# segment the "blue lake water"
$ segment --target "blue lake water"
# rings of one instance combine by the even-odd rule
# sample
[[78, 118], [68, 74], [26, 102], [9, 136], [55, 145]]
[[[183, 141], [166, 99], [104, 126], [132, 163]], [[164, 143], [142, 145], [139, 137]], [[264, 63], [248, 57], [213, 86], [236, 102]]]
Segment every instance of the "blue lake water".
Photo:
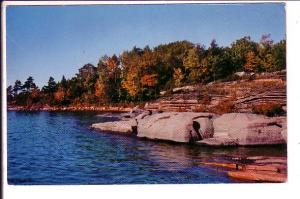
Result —
[[91, 124], [96, 122], [117, 120], [117, 117], [104, 117], [94, 112], [21, 112], [9, 111], [7, 119], [8, 155], [8, 183], [17, 185], [26, 184], [48, 184], [166, 184], [176, 184], [181, 183], [185, 184], [214, 183], [232, 183], [236, 182], [227, 177], [226, 173], [215, 168], [201, 165], [200, 162], [211, 161], [229, 156], [255, 156], [259, 155], [274, 156], [286, 156], [286, 147], [214, 148], [158, 142], [96, 131], [89, 128]]

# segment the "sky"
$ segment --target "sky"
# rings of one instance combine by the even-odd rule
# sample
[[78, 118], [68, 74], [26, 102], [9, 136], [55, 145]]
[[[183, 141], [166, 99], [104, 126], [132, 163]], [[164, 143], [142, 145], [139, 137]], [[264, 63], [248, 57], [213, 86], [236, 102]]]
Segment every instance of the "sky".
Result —
[[6, 31], [7, 75], [7, 85], [13, 85], [17, 79], [24, 82], [29, 76], [33, 76], [35, 82], [40, 88], [47, 84], [50, 75], [59, 82], [64, 74], [67, 79], [73, 77], [83, 65], [89, 63], [97, 65], [99, 59], [105, 55], [119, 54], [126, 50], [130, 50], [135, 46], [142, 48], [147, 45], [151, 47], [179, 40], [186, 40], [208, 46], [213, 38], [221, 46], [228, 46], [236, 40], [245, 36], [250, 36], [252, 40], [259, 41], [262, 35], [270, 33], [273, 40], [277, 42], [285, 38], [285, 4], [261, 3], [259, 4], [210, 4], [136, 5], [96, 5], [90, 6], [86, 5], [76, 6], [8, 6], [6, 12]]

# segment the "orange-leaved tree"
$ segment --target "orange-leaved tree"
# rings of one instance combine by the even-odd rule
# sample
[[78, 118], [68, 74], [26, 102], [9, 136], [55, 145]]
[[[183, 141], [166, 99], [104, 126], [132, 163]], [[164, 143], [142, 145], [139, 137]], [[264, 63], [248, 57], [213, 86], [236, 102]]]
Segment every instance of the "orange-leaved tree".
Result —
[[61, 86], [60, 86], [54, 94], [55, 101], [60, 104], [61, 103], [65, 100], [66, 93], [65, 92]]
[[176, 87], [182, 86], [181, 85], [184, 78], [184, 75], [181, 69], [182, 68], [175, 68], [174, 70], [173, 77], [175, 84]]
[[261, 61], [257, 55], [252, 51], [251, 51], [246, 54], [246, 62], [244, 66], [244, 70], [250, 72], [258, 72], [262, 70], [261, 63]]

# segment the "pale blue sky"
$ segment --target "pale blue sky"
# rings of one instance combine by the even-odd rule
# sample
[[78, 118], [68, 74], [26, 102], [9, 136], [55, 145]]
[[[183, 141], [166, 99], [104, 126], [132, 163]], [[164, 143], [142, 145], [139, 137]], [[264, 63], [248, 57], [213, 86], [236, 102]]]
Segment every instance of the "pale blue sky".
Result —
[[222, 46], [228, 46], [234, 41], [244, 36], [250, 36], [254, 41], [258, 41], [263, 34], [270, 33], [272, 38], [276, 42], [285, 38], [285, 13], [284, 4], [275, 4], [267, 3], [263, 4], [246, 4], [212, 5], [202, 4], [160, 5], [108, 5], [86, 6], [7, 6], [7, 84], [12, 86], [17, 78], [24, 82], [29, 75], [33, 76], [39, 88], [47, 83], [50, 75], [57, 81], [61, 80], [62, 74], [71, 79], [80, 67], [87, 63], [97, 64], [100, 57], [104, 55], [120, 54], [123, 50], [130, 50], [134, 46], [143, 47], [147, 44], [151, 47], [161, 44], [181, 40], [188, 40], [195, 43], [201, 43], [208, 46], [212, 39], [216, 39], [218, 44]]

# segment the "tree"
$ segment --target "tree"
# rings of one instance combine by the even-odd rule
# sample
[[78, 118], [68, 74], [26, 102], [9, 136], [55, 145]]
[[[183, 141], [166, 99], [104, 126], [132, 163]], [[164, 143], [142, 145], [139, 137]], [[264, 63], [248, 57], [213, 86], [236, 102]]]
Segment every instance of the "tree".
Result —
[[108, 89], [107, 92], [108, 96], [110, 96], [110, 100], [113, 102], [119, 102], [121, 93], [121, 76], [120, 59], [115, 54], [111, 57], [109, 57], [106, 63], [107, 71], [108, 71], [107, 88]]
[[142, 100], [155, 98], [157, 93], [158, 93], [159, 88], [159, 72], [160, 74], [159, 67], [160, 64], [157, 53], [153, 51], [147, 46], [143, 49], [143, 54], [142, 54], [138, 63], [140, 76], [141, 91], [142, 99], [144, 99]]
[[266, 35], [262, 35], [261, 39], [257, 48], [259, 58], [261, 62], [261, 71], [270, 71], [274, 64], [274, 60], [272, 56], [271, 51], [273, 43], [273, 41], [270, 37], [270, 34], [264, 34]]
[[[63, 74], [61, 81], [60, 82], [61, 86], [65, 89], [67, 89], [67, 81], [64, 75]], [[49, 86], [49, 83], [48, 84]]]
[[237, 40], [231, 44], [230, 56], [231, 56], [232, 63], [234, 70], [234, 72], [238, 71], [242, 69], [246, 62], [246, 56], [248, 52], [256, 52], [257, 48], [257, 44], [254, 42], [250, 40], [252, 39], [248, 36], [246, 37], [244, 37], [238, 40]]
[[106, 97], [105, 93], [106, 95], [105, 88], [105, 82], [100, 78], [98, 78], [95, 84], [95, 95], [96, 97], [104, 99]]
[[114, 78], [115, 81], [117, 78], [117, 76], [119, 72], [118, 67], [120, 63], [120, 62], [117, 56], [114, 54], [113, 56], [108, 58], [105, 63], [106, 67], [107, 67], [108, 73], [109, 76]]
[[54, 99], [54, 95], [57, 90], [58, 85], [55, 81], [53, 77], [50, 76], [48, 82], [46, 86], [43, 86], [42, 91], [43, 98], [43, 102], [46, 104], [53, 104], [53, 105], [55, 104]]
[[35, 85], [34, 80], [32, 76], [29, 76], [25, 82], [24, 83], [23, 87], [27, 92], [31, 92], [33, 89], [37, 88], [36, 83]]
[[144, 74], [146, 75], [142, 76], [140, 81], [142, 86], [145, 87], [145, 86], [150, 87], [155, 87], [157, 84], [158, 83], [157, 78], [158, 75], [156, 74]]
[[181, 86], [182, 82], [182, 81], [184, 78], [184, 74], [183, 74], [181, 69], [179, 68], [175, 68], [174, 70], [173, 77], [175, 84], [176, 88], [177, 87]]
[[50, 93], [51, 93], [55, 92], [57, 88], [57, 84], [52, 76], [51, 78], [50, 76], [48, 83], [48, 89]]
[[97, 67], [96, 67], [91, 64], [86, 64], [78, 70], [79, 72], [70, 80], [66, 81], [68, 88], [64, 88], [63, 84], [59, 83], [59, 85], [64, 93], [65, 94], [64, 103], [67, 101], [72, 102], [74, 106], [93, 103], [95, 102], [94, 87], [97, 77]]
[[244, 66], [244, 70], [250, 72], [258, 72], [262, 71], [261, 61], [257, 55], [254, 52], [250, 51], [252, 52], [248, 52], [246, 56], [246, 62]]
[[16, 96], [20, 93], [18, 92], [21, 91], [23, 86], [22, 85], [21, 81], [20, 80], [16, 80], [13, 88], [13, 95]]
[[122, 69], [122, 74], [123, 78], [121, 84], [122, 88], [126, 90], [129, 96], [128, 97], [132, 99], [132, 100], [137, 99], [138, 94], [141, 92], [141, 88], [140, 81], [141, 75], [139, 66], [139, 62], [142, 52], [136, 48], [133, 48], [133, 50], [123, 52], [121, 56], [121, 62], [123, 70]]
[[115, 55], [114, 55], [110, 57], [106, 56], [103, 56], [99, 61], [97, 68], [97, 75], [95, 76], [95, 80], [92, 85], [93, 85], [94, 93], [95, 93], [96, 101], [103, 103], [108, 102], [118, 102], [120, 101], [121, 85], [121, 75], [120, 58]]
[[23, 86], [20, 80], [16, 80], [13, 88], [13, 93], [16, 106], [17, 105], [24, 105], [26, 104], [28, 95], [25, 91], [25, 89], [23, 93]]
[[273, 66], [268, 70], [271, 71], [276, 71], [286, 69], [286, 41], [285, 39], [273, 45], [271, 49], [271, 53], [273, 60]]
[[222, 77], [222, 75], [220, 72], [225, 65], [223, 63], [223, 58], [224, 50], [218, 46], [218, 45], [215, 39], [213, 39], [209, 47], [206, 51], [205, 55], [201, 61], [200, 66], [198, 70], [198, 78], [201, 82], [205, 82], [214, 81]]
[[11, 85], [7, 87], [7, 99], [8, 103], [12, 101], [14, 96], [14, 93], [13, 88]]
[[196, 68], [200, 66], [201, 57], [200, 56], [199, 49], [195, 48], [191, 48], [193, 49], [189, 49], [187, 55], [183, 60], [183, 64], [186, 68], [191, 69]]
[[121, 56], [122, 74], [123, 79], [121, 84], [122, 88], [126, 90], [131, 100], [143, 100], [155, 98], [159, 90], [159, 86], [160, 86], [162, 82], [160, 77], [164, 74], [162, 65], [157, 52], [150, 49], [147, 45], [143, 50], [135, 48], [133, 50], [124, 52]]
[[132, 98], [136, 97], [139, 91], [139, 87], [140, 87], [137, 74], [138, 74], [138, 72], [137, 68], [131, 68], [126, 72], [126, 76], [125, 78], [122, 82], [122, 87], [127, 90], [127, 91]]
[[55, 92], [57, 88], [57, 84], [54, 79], [54, 78], [50, 76], [48, 82], [47, 86], [45, 86], [42, 88], [43, 92], [50, 94], [54, 94], [54, 92]]
[[70, 85], [69, 92], [72, 99], [79, 98], [80, 98], [80, 97], [84, 91], [82, 87], [81, 83], [79, 79], [75, 77], [73, 77], [70, 82]]
[[175, 41], [177, 42], [172, 42], [168, 44], [163, 44], [156, 47], [155, 47], [153, 51], [157, 54], [158, 58], [158, 68], [159, 78], [158, 89], [162, 90], [169, 89], [174, 85], [173, 72], [174, 74], [174, 68], [181, 68], [183, 74], [185, 78], [186, 79], [187, 79], [189, 75], [189, 71], [184, 67], [183, 62], [185, 57], [186, 57], [189, 50], [195, 47], [196, 46], [192, 43], [188, 41]]
[[38, 87], [34, 87], [29, 94], [27, 98], [27, 106], [30, 106], [34, 104], [40, 103], [41, 94], [39, 89]]
[[244, 37], [233, 42], [230, 47], [220, 47], [214, 38], [207, 48], [199, 44], [194, 44], [188, 41], [178, 41], [159, 45], [153, 48], [147, 46], [140, 48], [134, 46], [131, 50], [122, 52], [120, 56], [114, 55], [101, 57], [96, 68], [91, 64], [86, 64], [80, 68], [77, 75], [67, 80], [63, 75], [61, 81], [56, 83], [53, 77], [50, 77], [48, 83], [43, 87], [41, 92], [35, 84], [33, 77], [28, 77], [23, 86], [20, 80], [17, 80], [13, 87], [7, 87], [8, 100], [18, 105], [48, 104], [55, 105], [89, 105], [99, 103], [116, 103], [124, 101], [138, 101], [154, 99], [161, 90], [168, 90], [188, 83], [209, 82], [223, 79], [237, 71], [243, 70], [252, 72], [275, 71], [281, 70], [286, 68], [286, 43], [285, 39], [277, 43], [272, 42], [269, 34], [262, 36], [260, 42], [254, 42], [248, 37]]
[[65, 99], [65, 92], [62, 87], [58, 87], [57, 91], [54, 93], [54, 98], [58, 104], [61, 104]]
[[186, 57], [184, 58], [183, 63], [184, 67], [188, 70], [189, 76], [189, 80], [193, 81], [198, 80], [198, 79], [201, 75], [201, 68], [200, 70], [201, 64], [201, 58], [202, 60], [201, 54], [202, 54], [199, 48], [191, 48], [193, 49], [189, 49]]

